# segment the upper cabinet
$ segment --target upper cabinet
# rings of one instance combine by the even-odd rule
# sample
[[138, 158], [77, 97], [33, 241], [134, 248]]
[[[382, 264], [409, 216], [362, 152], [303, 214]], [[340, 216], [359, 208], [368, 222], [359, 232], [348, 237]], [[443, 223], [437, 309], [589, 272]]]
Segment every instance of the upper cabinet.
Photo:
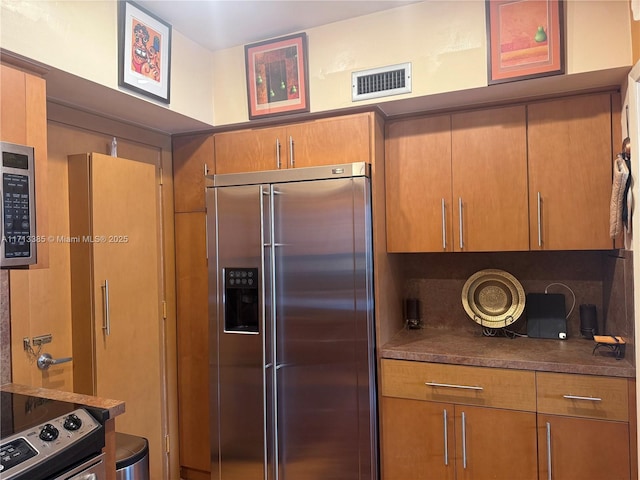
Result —
[[614, 245], [609, 236], [609, 206], [612, 172], [612, 119], [611, 94], [603, 93], [521, 105], [479, 110], [442, 116], [406, 119], [389, 122], [387, 126], [386, 153], [387, 251], [394, 252], [570, 250], [609, 249]]
[[248, 129], [215, 134], [215, 161], [217, 174], [304, 167], [357, 162], [371, 162], [372, 146], [373, 112], [317, 120], [283, 126]]
[[[30, 146], [34, 148], [34, 159], [36, 211], [36, 236], [45, 238], [49, 235], [47, 194], [48, 186], [47, 118], [46, 107], [46, 81], [38, 75], [26, 72], [16, 67], [3, 64], [0, 67], [0, 131], [0, 141]], [[49, 264], [49, 246], [47, 242], [37, 243], [37, 263], [29, 268], [47, 268]]]
[[388, 252], [436, 252], [453, 250], [451, 171], [451, 116], [426, 117], [387, 123], [386, 142], [386, 172], [387, 248]]
[[462, 113], [450, 116], [428, 117], [391, 122], [387, 127], [386, 152], [387, 250], [391, 252], [492, 251], [528, 250], [526, 135], [526, 119], [524, 105]]
[[529, 205], [531, 231], [530, 250], [566, 250], [611, 249], [613, 244], [609, 234], [609, 206], [611, 194], [612, 168], [612, 113], [610, 93], [584, 96], [531, 104], [528, 109]]
[[511, 107], [481, 110], [452, 115], [452, 154], [454, 251], [515, 251], [528, 249], [529, 236], [527, 194], [526, 129], [525, 106]]

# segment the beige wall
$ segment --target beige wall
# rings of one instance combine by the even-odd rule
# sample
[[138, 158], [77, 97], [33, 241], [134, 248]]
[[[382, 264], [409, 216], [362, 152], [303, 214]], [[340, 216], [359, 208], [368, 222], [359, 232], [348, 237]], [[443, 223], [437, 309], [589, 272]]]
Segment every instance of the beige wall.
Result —
[[[413, 90], [411, 94], [388, 97], [381, 102], [486, 87], [487, 83], [485, 2], [460, 0], [422, 2], [349, 20], [307, 30], [309, 45], [309, 74], [311, 110], [315, 112], [356, 106], [371, 103], [380, 103], [381, 99], [352, 103], [351, 98], [351, 73], [355, 71], [406, 62], [412, 62]], [[566, 73], [570, 75], [631, 65], [631, 33], [624, 26], [629, 24], [629, 5], [627, 0], [567, 0], [566, 5]], [[216, 125], [248, 121], [244, 60], [244, 48], [240, 46], [214, 53], [214, 109]]]
[[[411, 61], [413, 69], [413, 93], [389, 98], [382, 101], [422, 97], [441, 93], [481, 88], [487, 86], [485, 15], [483, 2], [475, 0], [437, 1], [422, 2], [307, 30], [309, 41], [309, 75], [311, 110], [315, 112], [355, 106], [351, 99], [351, 72], [359, 70]], [[5, 49], [89, 80], [110, 89], [117, 90], [117, 1], [64, 0], [60, 1], [4, 1], [0, 3], [0, 45]], [[212, 125], [240, 123], [248, 120], [243, 46], [212, 53], [173, 29], [171, 95], [171, 110]], [[632, 65], [629, 0], [566, 0], [566, 26], [567, 74], [571, 75]], [[359, 106], [373, 101], [355, 103]]]
[[[640, 2], [635, 2], [637, 3], [635, 15], [638, 20], [634, 20], [633, 15], [631, 15], [631, 27], [632, 49], [633, 62], [634, 64], [640, 61]], [[630, 7], [631, 5], [631, 0], [630, 1]]]
[[[117, 2], [101, 0], [24, 1], [4, 0], [0, 4], [0, 44], [2, 48], [46, 65], [89, 80], [110, 89], [119, 90], [128, 95], [138, 96], [118, 87]], [[213, 123], [213, 93], [211, 79], [212, 62], [211, 53], [173, 29], [172, 41], [171, 102], [167, 109], [209, 124]]]

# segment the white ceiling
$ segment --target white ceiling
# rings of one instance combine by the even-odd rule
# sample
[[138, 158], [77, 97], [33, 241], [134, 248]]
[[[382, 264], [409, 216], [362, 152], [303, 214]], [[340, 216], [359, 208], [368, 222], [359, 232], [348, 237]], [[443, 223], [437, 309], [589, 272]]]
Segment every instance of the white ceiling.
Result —
[[136, 3], [168, 23], [183, 35], [197, 43], [213, 51], [246, 44], [277, 37], [319, 26], [413, 3], [420, 0], [277, 0], [137, 0]]

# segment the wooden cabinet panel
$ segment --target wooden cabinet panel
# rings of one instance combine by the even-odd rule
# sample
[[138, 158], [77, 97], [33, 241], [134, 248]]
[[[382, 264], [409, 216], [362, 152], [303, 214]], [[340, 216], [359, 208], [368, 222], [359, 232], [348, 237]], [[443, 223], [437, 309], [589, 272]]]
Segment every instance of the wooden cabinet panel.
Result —
[[455, 451], [456, 467], [456, 479], [461, 480], [487, 480], [491, 479], [506, 480], [513, 479], [516, 471], [518, 480], [535, 480], [538, 474], [537, 453], [536, 414], [532, 412], [523, 412], [489, 408], [455, 405], [456, 443]]
[[538, 473], [536, 419], [535, 413], [425, 401], [383, 397], [381, 401], [381, 455], [383, 480], [430, 479], [446, 480], [457, 479], [479, 480], [488, 479], [506, 480], [513, 478], [513, 472], [518, 472], [518, 479], [535, 480]]
[[74, 367], [82, 366], [82, 370], [74, 368], [74, 388], [77, 392], [121, 400], [126, 403], [126, 412], [117, 418], [118, 431], [145, 437], [149, 440], [151, 478], [164, 478], [165, 438], [167, 431], [164, 403], [164, 359], [162, 354], [163, 330], [160, 266], [158, 184], [157, 171], [154, 165], [94, 153], [69, 157], [70, 233], [79, 240], [70, 243], [73, 343]]
[[294, 168], [360, 162], [371, 163], [371, 133], [370, 119], [373, 114], [359, 114], [319, 120], [287, 126], [287, 134], [291, 141], [289, 154]]
[[233, 173], [314, 166], [356, 162], [371, 162], [372, 122], [373, 113], [366, 113], [318, 120], [283, 126], [241, 130], [215, 134], [215, 151], [216, 173]]
[[208, 295], [208, 279], [206, 243], [206, 214], [199, 212], [194, 213], [179, 213], [175, 215], [176, 255], [178, 343], [178, 367], [180, 374], [178, 380], [180, 443], [180, 463], [182, 467], [203, 471], [210, 471], [209, 404], [209, 370]]
[[[46, 82], [42, 77], [2, 64], [0, 70], [0, 141], [26, 145], [34, 148], [35, 193], [36, 203], [36, 235], [44, 237], [49, 236], [48, 197], [48, 175], [47, 124], [46, 101]], [[37, 263], [28, 267], [32, 269], [49, 268], [49, 246], [47, 242], [37, 243]]]
[[454, 248], [461, 251], [508, 251], [529, 249], [529, 241], [526, 143], [527, 139], [525, 106], [514, 106], [456, 114], [452, 116], [452, 153], [454, 240]]
[[451, 174], [451, 125], [450, 116], [438, 116], [391, 122], [387, 127], [386, 146], [385, 190], [386, 196], [387, 230], [387, 252], [430, 252], [453, 251]]
[[215, 172], [219, 174], [269, 170], [274, 170], [280, 168], [288, 168], [288, 139], [284, 127], [254, 129], [220, 133], [215, 135]]
[[540, 372], [536, 373], [537, 392], [537, 403], [539, 412], [545, 413], [623, 421], [629, 421], [628, 388], [628, 380], [624, 378], [617, 378], [585, 375]]
[[214, 174], [214, 141], [212, 133], [204, 135], [193, 135], [173, 138], [173, 163], [175, 212], [186, 212], [205, 211], [205, 183], [204, 174]]
[[455, 476], [455, 468], [454, 455], [455, 443], [453, 425], [454, 408], [451, 404], [385, 397], [381, 398], [381, 463], [383, 480], [429, 480], [433, 479], [444, 480], [453, 480]]
[[630, 480], [630, 448], [629, 427], [628, 423], [538, 414], [539, 480], [551, 479], [558, 480], [593, 479]]
[[470, 404], [528, 411], [536, 411], [535, 392], [535, 372], [528, 371], [416, 362], [400, 360], [381, 359], [382, 375], [382, 395], [423, 400]]
[[[528, 146], [529, 166], [530, 242], [532, 250], [560, 250], [611, 249], [613, 244], [609, 234], [609, 205], [611, 193], [612, 163], [611, 128], [611, 100], [608, 94], [575, 97], [528, 105]], [[540, 226], [538, 230], [538, 215], [540, 219]]]

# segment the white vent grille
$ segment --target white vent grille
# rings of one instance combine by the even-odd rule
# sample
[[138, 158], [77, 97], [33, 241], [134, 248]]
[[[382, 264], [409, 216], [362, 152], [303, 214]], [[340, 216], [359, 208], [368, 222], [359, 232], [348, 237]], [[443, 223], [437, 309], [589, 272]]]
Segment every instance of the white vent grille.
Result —
[[355, 101], [406, 93], [411, 93], [411, 63], [395, 65], [367, 70], [352, 73], [352, 100]]

